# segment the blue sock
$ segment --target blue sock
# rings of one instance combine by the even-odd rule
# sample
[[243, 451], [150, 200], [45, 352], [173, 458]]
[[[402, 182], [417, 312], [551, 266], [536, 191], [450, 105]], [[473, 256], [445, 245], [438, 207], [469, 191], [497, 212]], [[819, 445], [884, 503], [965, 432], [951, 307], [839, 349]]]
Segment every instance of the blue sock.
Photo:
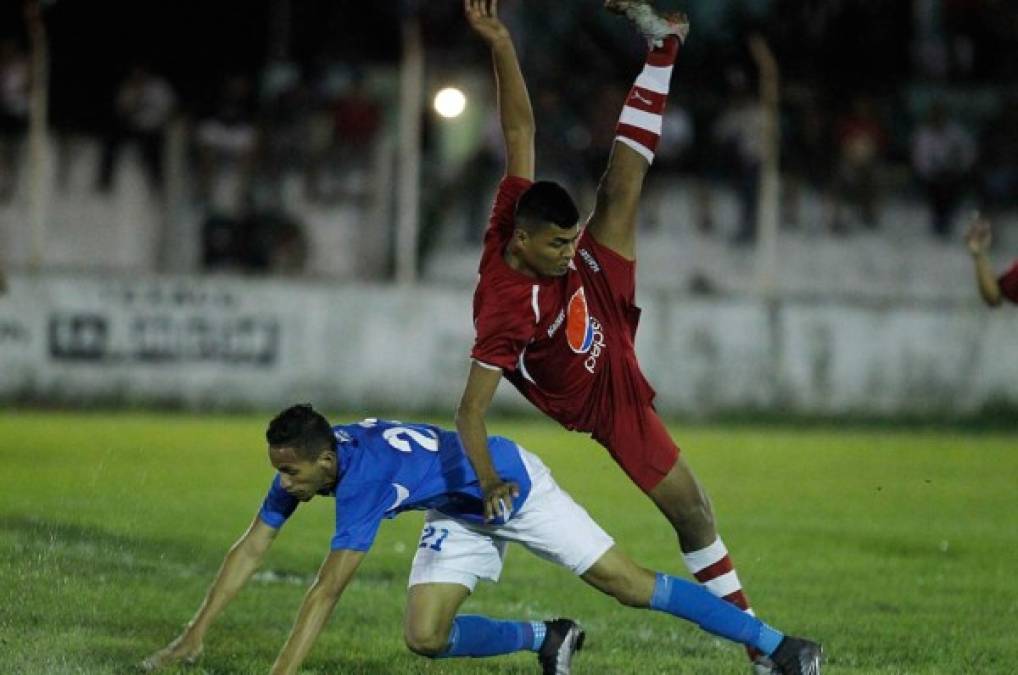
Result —
[[699, 585], [663, 574], [658, 572], [650, 607], [693, 622], [710, 633], [753, 647], [769, 655], [776, 650], [784, 635], [736, 606], [715, 596]]
[[488, 657], [522, 651], [538, 651], [544, 641], [546, 627], [543, 622], [526, 622], [500, 621], [477, 615], [460, 615], [455, 618], [449, 637], [449, 643], [445, 651], [435, 658], [464, 657]]

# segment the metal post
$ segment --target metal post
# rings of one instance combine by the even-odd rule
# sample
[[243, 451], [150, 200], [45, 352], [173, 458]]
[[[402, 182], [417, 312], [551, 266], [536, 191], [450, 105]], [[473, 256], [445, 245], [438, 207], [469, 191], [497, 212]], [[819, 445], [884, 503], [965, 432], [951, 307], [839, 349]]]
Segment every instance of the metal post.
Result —
[[25, 19], [31, 43], [31, 77], [28, 157], [30, 188], [30, 243], [29, 266], [33, 272], [43, 267], [50, 188], [48, 133], [48, 92], [49, 58], [46, 32], [39, 2], [28, 2], [25, 7]]
[[778, 66], [771, 51], [762, 36], [754, 35], [749, 40], [750, 50], [759, 69], [760, 87], [760, 104], [763, 110], [763, 150], [760, 170], [756, 225], [758, 246], [756, 256], [757, 289], [765, 298], [774, 298], [777, 284], [778, 251], [777, 247], [780, 204], [780, 174], [779, 81]]
[[419, 177], [421, 158], [421, 104], [423, 87], [424, 59], [418, 16], [414, 13], [403, 19], [403, 54], [400, 84], [398, 151], [399, 162], [397, 178], [397, 221], [395, 254], [396, 258], [396, 279], [398, 283], [409, 284], [414, 283], [418, 277], [417, 254], [419, 230]]

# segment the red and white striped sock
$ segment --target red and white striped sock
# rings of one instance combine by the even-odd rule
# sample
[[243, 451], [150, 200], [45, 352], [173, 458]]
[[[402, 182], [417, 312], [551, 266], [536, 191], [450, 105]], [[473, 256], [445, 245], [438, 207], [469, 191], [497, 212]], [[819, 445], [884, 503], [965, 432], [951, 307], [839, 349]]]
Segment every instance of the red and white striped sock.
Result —
[[[739, 579], [727, 550], [721, 539], [717, 538], [714, 543], [703, 549], [683, 554], [684, 561], [691, 574], [711, 593], [735, 605], [751, 615], [755, 615], [743, 590]], [[747, 653], [752, 661], [761, 655], [758, 651], [747, 647]]]
[[669, 90], [672, 71], [681, 43], [677, 36], [672, 35], [665, 37], [661, 47], [654, 48], [649, 53], [643, 69], [629, 93], [616, 130], [616, 140], [628, 146], [652, 163], [662, 129], [662, 118]]

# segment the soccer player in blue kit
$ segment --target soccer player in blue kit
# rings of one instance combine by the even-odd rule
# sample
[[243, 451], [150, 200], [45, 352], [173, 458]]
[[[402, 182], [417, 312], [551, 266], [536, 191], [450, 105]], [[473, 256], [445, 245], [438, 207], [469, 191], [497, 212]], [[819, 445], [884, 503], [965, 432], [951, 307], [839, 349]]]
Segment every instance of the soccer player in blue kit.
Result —
[[709, 632], [755, 648], [771, 656], [785, 674], [816, 673], [797, 659], [799, 639], [786, 636], [694, 583], [644, 569], [618, 550], [613, 541], [555, 482], [540, 459], [504, 437], [490, 437], [489, 448], [497, 472], [520, 487], [518, 495], [503, 503], [495, 519], [485, 522], [481, 488], [457, 434], [434, 426], [372, 419], [333, 427], [308, 404], [289, 407], [272, 420], [266, 432], [270, 462], [278, 472], [254, 521], [229, 552], [197, 612], [180, 636], [140, 664], [149, 671], [180, 662], [194, 662], [201, 654], [207, 629], [252, 575], [280, 529], [299, 504], [319, 495], [335, 497], [336, 518], [330, 551], [306, 595], [291, 632], [271, 671], [275, 674], [296, 673], [375, 538], [382, 521], [409, 510], [426, 510], [425, 523], [410, 575], [404, 637], [410, 650], [430, 658], [487, 657], [527, 650], [536, 652], [544, 674], [568, 675], [574, 653], [582, 647], [585, 635], [579, 624], [566, 618], [543, 622], [501, 620], [457, 612], [480, 578], [497, 582], [508, 542], [517, 542], [544, 559], [563, 565], [594, 587], [628, 606], [653, 609], [690, 620]]

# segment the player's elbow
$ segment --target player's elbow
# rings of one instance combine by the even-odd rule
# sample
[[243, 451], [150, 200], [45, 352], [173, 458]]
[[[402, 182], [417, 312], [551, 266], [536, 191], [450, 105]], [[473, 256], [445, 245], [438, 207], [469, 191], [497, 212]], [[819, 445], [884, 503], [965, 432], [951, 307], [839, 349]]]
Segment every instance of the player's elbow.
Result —
[[449, 632], [448, 627], [442, 629], [436, 626], [408, 625], [404, 632], [405, 643], [409, 650], [416, 654], [429, 658], [436, 658], [447, 650]]

